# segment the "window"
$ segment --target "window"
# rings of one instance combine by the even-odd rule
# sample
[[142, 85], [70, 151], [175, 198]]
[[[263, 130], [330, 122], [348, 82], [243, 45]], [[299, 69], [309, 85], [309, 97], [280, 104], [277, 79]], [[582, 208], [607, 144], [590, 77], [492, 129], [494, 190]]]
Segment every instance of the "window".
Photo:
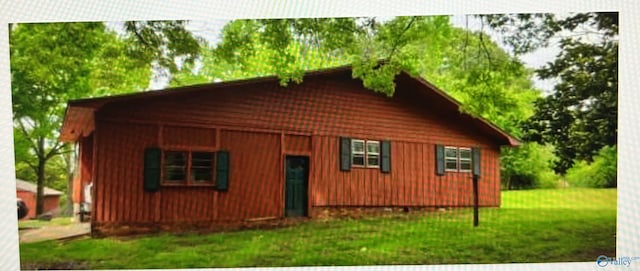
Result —
[[389, 140], [373, 141], [358, 139], [354, 139], [347, 137], [340, 137], [339, 146], [339, 162], [340, 170], [346, 172], [350, 171], [352, 167], [378, 168], [383, 173], [390, 173], [391, 169], [391, 143]]
[[214, 152], [174, 151], [165, 151], [163, 158], [163, 182], [166, 184], [213, 184], [214, 166]]
[[352, 165], [357, 166], [365, 166], [365, 141], [363, 140], [359, 140], [353, 139], [351, 144], [352, 150], [351, 155]]
[[471, 164], [472, 160], [471, 149], [469, 148], [459, 148], [459, 171], [462, 172], [470, 172], [471, 170], [472, 165]]
[[356, 139], [352, 139], [351, 144], [351, 159], [352, 165], [356, 166], [374, 168], [378, 168], [380, 165], [380, 141], [369, 141]]
[[187, 152], [166, 151], [164, 155], [164, 180], [167, 182], [182, 182], [186, 180], [187, 153]]
[[480, 153], [481, 149], [478, 147], [471, 148], [467, 147], [461, 147], [447, 146], [436, 144], [435, 147], [435, 156], [436, 164], [435, 162], [436, 175], [441, 176], [445, 175], [445, 172], [473, 172], [473, 174], [479, 176], [480, 174]]
[[472, 168], [472, 153], [471, 148], [469, 148], [459, 147], [461, 148], [448, 146], [444, 148], [444, 157], [445, 171], [452, 172], [471, 172]]
[[207, 183], [213, 181], [213, 165], [214, 157], [213, 153], [209, 152], [193, 152], [191, 155], [191, 168], [190, 181], [198, 183]]
[[458, 171], [458, 149], [455, 147], [445, 147], [445, 152], [444, 150], [445, 156], [445, 170], [448, 171]]
[[367, 167], [375, 167], [375, 168], [379, 167], [380, 147], [380, 143], [377, 141], [367, 141], [366, 144], [367, 148], [366, 152], [367, 162]]

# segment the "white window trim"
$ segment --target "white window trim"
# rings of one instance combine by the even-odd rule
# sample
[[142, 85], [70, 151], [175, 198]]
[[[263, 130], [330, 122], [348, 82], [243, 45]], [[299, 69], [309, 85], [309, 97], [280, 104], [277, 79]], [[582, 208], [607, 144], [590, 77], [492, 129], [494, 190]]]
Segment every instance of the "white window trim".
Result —
[[[365, 140], [365, 164], [367, 168], [379, 168], [380, 166], [380, 141], [367, 140], [366, 142]], [[377, 156], [378, 160], [378, 164], [376, 165], [369, 165], [369, 157], [370, 155], [374, 155]], [[370, 152], [368, 151], [368, 147], [369, 143], [374, 143], [376, 144], [378, 148], [378, 152]]]
[[[458, 166], [459, 172], [471, 172], [472, 170], [473, 165], [472, 160], [473, 157], [471, 148], [465, 147], [461, 147], [459, 148], [458, 149]], [[470, 166], [470, 169], [466, 170], [461, 168], [462, 161], [468, 161]], [[470, 157], [468, 158], [462, 158], [461, 156], [461, 152], [462, 150], [469, 151]]]
[[[374, 140], [351, 139], [351, 163], [352, 167], [365, 168], [380, 168], [380, 162], [381, 164], [380, 155], [380, 141]], [[364, 165], [354, 164], [354, 158], [356, 154], [363, 155]], [[368, 143], [373, 143], [377, 144], [378, 148], [378, 152], [373, 152], [369, 153], [367, 147]], [[378, 158], [378, 165], [370, 165], [368, 161], [369, 155], [376, 155]], [[354, 142], [361, 142], [363, 145], [363, 152], [355, 152], [353, 146]]]
[[[366, 167], [367, 162], [366, 161], [366, 142], [365, 140], [355, 139], [351, 139], [351, 153], [350, 157], [351, 161], [351, 165], [354, 167]], [[361, 152], [356, 152], [353, 147], [355, 142], [361, 142], [363, 145], [363, 151]], [[357, 164], [354, 163], [354, 159], [356, 154], [362, 155], [363, 159], [363, 165]]]
[[[458, 172], [459, 168], [459, 152], [457, 147], [451, 146], [445, 146], [444, 149], [444, 164], [445, 172]], [[447, 168], [447, 160], [455, 160], [456, 164], [456, 168], [455, 169], [451, 169]], [[452, 149], [456, 151], [456, 155], [454, 158], [450, 157], [447, 157], [447, 149]]]

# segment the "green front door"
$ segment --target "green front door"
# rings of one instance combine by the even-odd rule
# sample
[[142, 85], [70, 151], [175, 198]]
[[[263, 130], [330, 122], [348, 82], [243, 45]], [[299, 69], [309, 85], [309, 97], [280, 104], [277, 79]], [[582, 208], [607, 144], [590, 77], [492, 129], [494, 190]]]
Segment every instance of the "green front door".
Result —
[[286, 156], [285, 161], [285, 215], [289, 217], [292, 216], [306, 216], [307, 206], [307, 187], [308, 165], [308, 158], [300, 156]]

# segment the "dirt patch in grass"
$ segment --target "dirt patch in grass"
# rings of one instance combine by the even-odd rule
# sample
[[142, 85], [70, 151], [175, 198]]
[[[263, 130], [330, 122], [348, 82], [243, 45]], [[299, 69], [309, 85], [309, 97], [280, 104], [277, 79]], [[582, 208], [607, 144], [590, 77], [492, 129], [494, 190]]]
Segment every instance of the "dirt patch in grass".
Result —
[[573, 256], [575, 256], [575, 260], [570, 260], [573, 261], [581, 261], [579, 262], [585, 261], [581, 259], [590, 259], [590, 258], [595, 262], [598, 256], [603, 255], [610, 257], [616, 257], [616, 252], [615, 247], [605, 247], [601, 248], [593, 249], [588, 249], [577, 253]]
[[85, 262], [69, 261], [65, 262], [45, 263], [40, 263], [24, 262], [24, 260], [21, 264], [21, 269], [24, 270], [70, 270], [89, 269], [89, 265]]

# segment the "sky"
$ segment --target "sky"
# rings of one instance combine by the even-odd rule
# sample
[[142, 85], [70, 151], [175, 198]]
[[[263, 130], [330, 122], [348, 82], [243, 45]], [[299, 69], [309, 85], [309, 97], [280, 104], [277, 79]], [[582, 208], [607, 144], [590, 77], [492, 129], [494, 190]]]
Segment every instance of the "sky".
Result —
[[[196, 35], [202, 37], [212, 44], [218, 43], [221, 30], [229, 20], [220, 19], [208, 21], [191, 21], [186, 29], [191, 31]], [[553, 60], [560, 50], [557, 46], [551, 45], [550, 47], [542, 48], [530, 53], [520, 56], [520, 58], [527, 67], [534, 69], [538, 68]], [[471, 31], [481, 30], [481, 25], [480, 21], [472, 16], [458, 15], [451, 16], [451, 22], [453, 26], [463, 28], [468, 27]], [[554, 80], [541, 80], [535, 77], [532, 79], [535, 87], [543, 91], [544, 95], [553, 92]], [[155, 81], [152, 81], [150, 89], [161, 89], [167, 86], [166, 78]], [[484, 31], [495, 40], [499, 40], [499, 35], [495, 32], [488, 30], [485, 26]], [[508, 50], [502, 43], [497, 42], [497, 44]]]

